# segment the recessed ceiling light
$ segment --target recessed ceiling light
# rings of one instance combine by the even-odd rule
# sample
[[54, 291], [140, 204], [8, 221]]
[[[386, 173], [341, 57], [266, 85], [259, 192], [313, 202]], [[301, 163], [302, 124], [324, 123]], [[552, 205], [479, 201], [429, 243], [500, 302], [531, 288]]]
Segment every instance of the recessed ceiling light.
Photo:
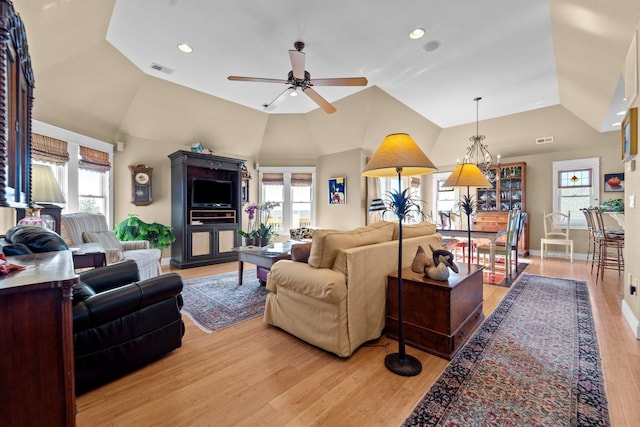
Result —
[[186, 43], [179, 43], [177, 46], [179, 50], [185, 53], [192, 53], [193, 51], [192, 47], [190, 46]]
[[621, 111], [615, 114], [618, 114], [616, 115], [622, 116], [626, 114], [626, 111]]
[[612, 123], [611, 126], [613, 127], [622, 125], [621, 124], [621, 122], [615, 122], [617, 123]]
[[409, 35], [410, 38], [416, 40], [414, 39], [418, 39], [424, 36], [425, 32], [425, 29], [423, 28], [416, 28], [410, 32]]
[[298, 96], [298, 94], [296, 90], [295, 90], [291, 92], [290, 95], [291, 96]]

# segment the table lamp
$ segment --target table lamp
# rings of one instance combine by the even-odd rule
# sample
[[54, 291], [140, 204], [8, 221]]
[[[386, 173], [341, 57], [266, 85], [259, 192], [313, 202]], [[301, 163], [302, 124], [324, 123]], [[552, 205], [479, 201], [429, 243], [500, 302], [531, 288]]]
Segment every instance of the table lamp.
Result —
[[462, 163], [457, 165], [456, 169], [452, 173], [442, 185], [445, 187], [467, 187], [467, 194], [462, 196], [460, 204], [467, 216], [468, 245], [468, 267], [470, 272], [471, 260], [471, 222], [470, 218], [474, 210], [474, 202], [470, 192], [470, 188], [484, 188], [492, 186], [480, 169], [476, 164], [470, 163]]
[[[430, 160], [422, 151], [412, 138], [406, 133], [390, 134], [385, 138], [361, 174], [370, 177], [393, 177], [397, 176], [399, 193], [402, 187], [401, 182], [401, 176], [413, 176], [434, 173], [437, 169]], [[415, 376], [421, 372], [422, 366], [418, 359], [406, 354], [403, 323], [402, 272], [402, 228], [403, 212], [400, 208], [393, 210], [398, 219], [398, 340], [399, 352], [386, 355], [385, 364], [387, 368], [398, 375], [409, 376]]]
[[[37, 225], [53, 229], [40, 214], [40, 210], [44, 207], [58, 207], [48, 203], [65, 203], [66, 201], [54, 176], [53, 171], [50, 166], [39, 164], [31, 164], [31, 205], [27, 210], [27, 215], [18, 222], [19, 225]], [[54, 221], [51, 217], [49, 221]]]

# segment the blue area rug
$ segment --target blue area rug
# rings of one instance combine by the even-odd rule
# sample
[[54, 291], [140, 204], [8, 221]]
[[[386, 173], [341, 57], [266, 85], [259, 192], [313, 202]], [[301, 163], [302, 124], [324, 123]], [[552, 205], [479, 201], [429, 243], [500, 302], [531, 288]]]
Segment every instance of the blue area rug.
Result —
[[251, 318], [263, 315], [267, 291], [265, 286], [260, 286], [255, 269], [244, 270], [242, 287], [238, 285], [238, 273], [234, 272], [192, 279], [183, 280], [184, 286], [182, 293], [184, 304], [182, 312], [187, 315], [204, 331], [210, 333]]
[[458, 354], [404, 422], [403, 426], [610, 426], [599, 350], [586, 282], [525, 274], [513, 286], [496, 309]]

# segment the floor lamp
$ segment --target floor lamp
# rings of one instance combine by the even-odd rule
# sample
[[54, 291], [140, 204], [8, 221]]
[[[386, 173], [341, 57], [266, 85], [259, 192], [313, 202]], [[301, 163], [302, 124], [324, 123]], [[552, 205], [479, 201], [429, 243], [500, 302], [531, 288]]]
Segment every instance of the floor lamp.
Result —
[[[433, 173], [438, 170], [408, 134], [398, 133], [387, 136], [367, 164], [361, 175], [372, 177], [398, 177], [398, 190], [402, 190], [401, 176], [413, 176]], [[386, 355], [385, 364], [387, 368], [398, 375], [409, 376], [418, 375], [422, 369], [422, 365], [418, 359], [405, 353], [405, 347], [403, 317], [402, 270], [402, 227], [403, 213], [401, 209], [393, 209], [398, 219], [398, 336], [399, 352]]]
[[492, 186], [477, 165], [472, 163], [460, 163], [443, 184], [443, 187], [466, 187], [468, 193], [462, 196], [460, 204], [467, 217], [468, 245], [468, 271], [470, 271], [472, 247], [471, 242], [471, 216], [474, 211], [474, 205], [473, 198], [470, 193], [470, 188], [484, 188]]

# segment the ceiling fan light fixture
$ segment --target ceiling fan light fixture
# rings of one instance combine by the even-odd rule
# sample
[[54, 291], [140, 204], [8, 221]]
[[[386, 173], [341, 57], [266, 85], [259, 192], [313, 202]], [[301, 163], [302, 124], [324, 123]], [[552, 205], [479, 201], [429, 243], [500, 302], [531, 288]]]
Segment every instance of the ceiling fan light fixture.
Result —
[[409, 32], [409, 38], [414, 40], [419, 39], [424, 36], [425, 32], [425, 29], [423, 28], [418, 27]]
[[177, 48], [181, 51], [185, 53], [192, 53], [193, 51], [193, 49], [189, 44], [185, 43], [179, 43], [177, 46]]
[[288, 95], [293, 97], [298, 96], [297, 90], [294, 89], [294, 90]]

